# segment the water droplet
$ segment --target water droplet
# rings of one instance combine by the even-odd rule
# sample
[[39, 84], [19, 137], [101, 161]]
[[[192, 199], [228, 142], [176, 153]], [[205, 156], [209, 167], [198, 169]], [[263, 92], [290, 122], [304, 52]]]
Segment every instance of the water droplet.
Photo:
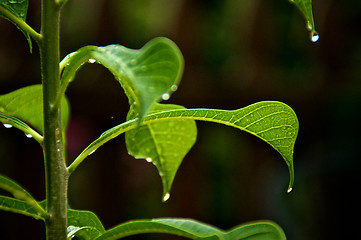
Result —
[[88, 59], [89, 63], [95, 63], [97, 61], [94, 59], [89, 59], [89, 61]]
[[319, 36], [317, 32], [313, 31], [315, 32], [312, 32], [311, 37], [311, 41], [313, 42], [317, 42], [319, 40]]
[[33, 136], [31, 134], [25, 133], [26, 137], [28, 138], [32, 138]]
[[89, 155], [93, 154], [96, 150], [92, 150], [89, 154]]
[[168, 193], [166, 193], [163, 198], [163, 202], [165, 202], [170, 198], [170, 194]]
[[4, 124], [2, 125], [6, 128], [11, 128], [14, 127], [10, 124]]
[[290, 193], [293, 189], [291, 186], [287, 191], [287, 193]]
[[146, 161], [150, 163], [151, 161], [152, 163], [152, 159], [150, 158], [146, 158]]
[[178, 88], [179, 87], [175, 84], [171, 86], [171, 90], [174, 92], [175, 90], [176, 92]]
[[168, 93], [164, 93], [162, 96], [162, 99], [165, 101], [169, 100], [170, 96]]

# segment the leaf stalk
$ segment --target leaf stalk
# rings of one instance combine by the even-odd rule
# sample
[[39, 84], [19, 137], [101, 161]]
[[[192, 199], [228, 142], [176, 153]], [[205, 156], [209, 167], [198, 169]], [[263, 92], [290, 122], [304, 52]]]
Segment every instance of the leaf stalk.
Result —
[[8, 10], [4, 8], [4, 7], [0, 5], [0, 12], [7, 18], [13, 22], [22, 30], [27, 33], [38, 43], [41, 41], [42, 37], [41, 35], [25, 22], [21, 19], [16, 16]]

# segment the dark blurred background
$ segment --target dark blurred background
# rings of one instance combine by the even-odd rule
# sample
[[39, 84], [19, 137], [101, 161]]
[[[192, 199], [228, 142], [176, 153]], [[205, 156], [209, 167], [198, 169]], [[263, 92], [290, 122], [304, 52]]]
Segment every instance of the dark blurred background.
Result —
[[[123, 135], [100, 148], [83, 163], [70, 179], [69, 200], [72, 208], [94, 211], [108, 228], [125, 221], [138, 218], [169, 217], [193, 218], [226, 229], [245, 222], [263, 219], [273, 220], [283, 227], [289, 240], [356, 239], [360, 198], [355, 190], [359, 189], [361, 116], [361, 2], [357, 0], [342, 1], [330, 0], [313, 0], [314, 16], [320, 39], [316, 44], [310, 41], [305, 21], [295, 6], [284, 0], [173, 0], [71, 0], [64, 8], [62, 22], [61, 58], [85, 45], [106, 45], [116, 43], [138, 49], [155, 36], [166, 36], [176, 42], [185, 57], [185, 72], [180, 86], [168, 102], [182, 105], [188, 108], [203, 107], [229, 109], [236, 109], [261, 100], [279, 100], [291, 106], [299, 116], [300, 130], [295, 149], [295, 183], [293, 191], [287, 195], [288, 175], [287, 166], [277, 152], [260, 140], [241, 131], [212, 123], [198, 122], [199, 131], [197, 143], [183, 161], [175, 179], [170, 199], [166, 203], [161, 202], [162, 189], [161, 182], [155, 167], [143, 160], [135, 160], [127, 154]], [[107, 129], [124, 121], [128, 106], [123, 90], [106, 69], [96, 64], [88, 64], [80, 70], [67, 92], [72, 108], [72, 116], [68, 129], [68, 159], [73, 159], [94, 139]], [[0, 173], [10, 177], [25, 187], [39, 200], [44, 199], [44, 182], [42, 150], [34, 140], [29, 140], [19, 130], [0, 128]], [[39, 55], [36, 43], [31, 55], [24, 37], [12, 24], [0, 18], [0, 95], [24, 86], [40, 83]], [[0, 239], [45, 239], [41, 221], [7, 212], [0, 212]], [[38, 30], [40, 25], [40, 0], [30, 1], [28, 23]], [[150, 235], [128, 239], [179, 239], [171, 236]]]

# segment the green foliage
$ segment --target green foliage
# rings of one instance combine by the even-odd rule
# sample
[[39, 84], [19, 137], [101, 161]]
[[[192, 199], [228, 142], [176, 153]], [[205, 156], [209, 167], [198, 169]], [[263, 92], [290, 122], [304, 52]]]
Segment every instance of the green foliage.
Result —
[[[268, 143], [281, 154], [289, 167], [290, 177], [290, 181], [288, 191], [291, 191], [294, 179], [293, 162], [293, 150], [298, 132], [298, 120], [293, 110], [285, 104], [278, 102], [266, 101], [253, 104], [247, 107], [232, 111], [209, 109], [176, 109], [149, 114], [143, 118], [142, 125], [149, 125], [155, 122], [166, 123], [162, 128], [168, 128], [174, 120], [196, 120], [214, 122], [234, 127], [247, 132], [258, 137]], [[173, 181], [174, 175], [169, 175], [169, 172], [175, 172], [180, 165], [169, 160], [165, 165], [164, 160], [168, 159], [166, 155], [178, 154], [178, 149], [184, 147], [179, 145], [193, 146], [193, 138], [182, 138], [184, 142], [170, 141], [167, 134], [161, 134], [154, 137], [144, 130], [144, 127], [140, 126], [137, 130], [135, 141], [142, 144], [151, 144], [155, 141], [159, 141], [163, 144], [170, 144], [174, 146], [166, 151], [164, 156], [158, 152], [155, 146], [146, 146], [137, 157], [157, 159], [160, 155], [164, 162], [155, 162], [156, 167], [157, 166], [164, 183], [164, 194], [166, 195], [170, 189], [169, 181]], [[134, 119], [114, 127], [106, 131], [97, 139], [87, 147], [69, 167], [69, 171], [73, 172], [78, 165], [90, 154], [105, 143], [123, 133], [131, 130], [137, 127], [138, 120]], [[171, 126], [174, 135], [196, 134], [194, 131], [187, 132], [188, 129], [179, 129], [175, 126]], [[136, 145], [132, 145], [129, 152], [133, 153], [133, 148], [140, 148]], [[133, 133], [127, 140], [129, 142], [134, 135]], [[151, 152], [146, 152], [148, 147]], [[158, 167], [160, 163], [163, 167]], [[160, 106], [168, 106], [166, 105], [157, 105]]]
[[306, 25], [308, 29], [311, 33], [311, 35], [310, 37], [312, 42], [314, 42], [318, 41], [319, 37], [319, 36], [316, 30], [315, 31], [315, 27], [312, 9], [312, 0], [290, 0], [290, 2], [294, 3], [298, 8], [301, 12], [305, 18], [307, 22], [307, 25]]
[[14, 198], [4, 196], [0, 196], [0, 209], [13, 212], [22, 214], [34, 217], [36, 219], [40, 219], [45, 220], [48, 216], [48, 214], [41, 206], [26, 190], [16, 183], [10, 179], [0, 175], [0, 188], [12, 194]]
[[[136, 158], [143, 158], [152, 163], [156, 166], [163, 182], [163, 202], [169, 198], [169, 192], [176, 173], [184, 157], [195, 143], [197, 135], [197, 130], [195, 122], [193, 119], [174, 119], [170, 120], [166, 118], [164, 120], [154, 122], [144, 123], [137, 128], [126, 132], [126, 143], [129, 154], [130, 154]], [[183, 106], [173, 105], [155, 104], [149, 114], [161, 113], [170, 110], [185, 109]], [[133, 119], [130, 113], [127, 118]]]
[[58, 96], [62, 96], [68, 85], [73, 79], [77, 70], [85, 63], [97, 63], [101, 64], [111, 71], [116, 79], [122, 86], [128, 98], [131, 108], [142, 118], [155, 101], [161, 99], [164, 94], [170, 94], [179, 82], [183, 69], [183, 58], [181, 53], [177, 46], [170, 40], [165, 38], [155, 38], [139, 50], [135, 50], [124, 47], [120, 45], [110, 45], [105, 47], [87, 46], [82, 48], [77, 51], [66, 56], [61, 63], [61, 69], [64, 68], [61, 81], [61, 89]]
[[286, 238], [281, 228], [277, 224], [267, 221], [252, 223], [234, 228], [226, 232], [209, 225], [201, 223], [200, 222], [188, 219], [154, 219], [150, 220], [140, 220], [128, 222], [109, 230], [97, 238], [97, 240], [113, 240], [137, 234], [150, 233], [159, 233], [177, 235], [192, 239], [223, 240], [258, 240], [262, 239], [273, 240], [285, 240]]
[[106, 231], [96, 215], [88, 211], [79, 211], [68, 209], [68, 238], [70, 239], [75, 236], [82, 240], [89, 240], [93, 239], [100, 240], [112, 240], [124, 238], [130, 236], [148, 233], [156, 233], [177, 235], [191, 239], [224, 240], [240, 240], [244, 239], [251, 240], [265, 239], [272, 240], [285, 240], [286, 238], [281, 228], [276, 223], [268, 221], [260, 221], [238, 226], [226, 231], [221, 230], [212, 226], [194, 220], [177, 218], [178, 219], [165, 218], [137, 220], [126, 222]]
[[[43, 135], [44, 130], [43, 127], [43, 92], [42, 85], [39, 84], [22, 88], [7, 94], [0, 96], [0, 121], [6, 124], [10, 124], [22, 130], [27, 134], [35, 136]], [[63, 130], [65, 131], [70, 115], [69, 104], [66, 98], [63, 96], [61, 103], [62, 118], [62, 122]], [[28, 127], [32, 125], [32, 128]]]
[[94, 239], [104, 233], [105, 233], [105, 230], [102, 224], [98, 218], [94, 213], [87, 211], [82, 211], [70, 209], [68, 209], [68, 238], [70, 238], [74, 236], [76, 236], [81, 240], [90, 240]]
[[32, 44], [31, 40], [30, 35], [27, 31], [21, 28], [20, 24], [24, 23], [26, 21], [26, 17], [28, 8], [28, 0], [0, 0], [0, 17], [4, 17], [10, 21], [22, 31], [26, 38], [28, 42], [30, 49], [31, 52], [32, 50]]
[[[57, 182], [51, 182], [56, 178], [67, 184], [67, 178], [85, 158], [105, 143], [125, 132], [128, 153], [137, 158], [144, 158], [156, 166], [163, 182], [163, 201], [168, 200], [171, 186], [177, 171], [183, 159], [195, 143], [197, 135], [196, 120], [222, 124], [239, 129], [255, 136], [267, 143], [280, 153], [289, 168], [290, 176], [288, 191], [292, 190], [294, 178], [293, 161], [293, 151], [298, 132], [298, 121], [293, 109], [283, 103], [272, 101], [259, 102], [237, 110], [197, 109], [187, 109], [181, 106], [157, 103], [162, 100], [168, 100], [170, 96], [177, 88], [183, 72], [183, 57], [175, 43], [166, 38], [155, 38], [138, 50], [130, 49], [120, 45], [111, 45], [103, 47], [87, 46], [66, 56], [59, 66], [60, 77], [55, 84], [41, 85], [28, 86], [7, 94], [0, 96], [0, 121], [7, 127], [14, 126], [39, 142], [44, 149], [46, 167], [53, 167], [55, 178], [47, 178], [47, 187], [58, 189]], [[86, 63], [98, 63], [107, 68], [121, 85], [129, 101], [130, 109], [126, 121], [106, 131], [81, 152], [79, 156], [65, 169], [65, 174], [58, 171], [59, 167], [65, 167], [61, 152], [64, 142], [60, 137], [65, 131], [69, 117], [69, 105], [65, 97], [65, 93], [80, 67]], [[251, 223], [226, 231], [189, 219], [160, 219], [131, 221], [117, 226], [107, 231], [94, 213], [64, 208], [61, 214], [68, 223], [63, 229], [69, 239], [75, 236], [82, 240], [99, 239], [107, 240], [121, 238], [132, 235], [146, 233], [160, 233], [173, 234], [194, 239], [286, 239], [282, 230], [277, 224], [266, 221]], [[51, 214], [49, 208], [58, 214], [59, 209], [51, 204], [56, 197], [51, 196], [40, 204], [21, 186], [4, 176], [0, 176], [0, 187], [14, 196], [0, 196], [0, 209], [33, 217], [45, 221], [47, 228], [54, 227], [62, 228], [62, 226], [51, 226], [55, 216]], [[42, 39], [58, 33], [49, 31], [45, 34], [39, 34], [25, 23], [28, 4], [28, 0], [0, 0], [0, 15], [11, 21], [25, 34], [31, 48], [30, 36], [35, 39], [43, 56], [48, 39]], [[308, 28], [311, 32], [311, 40], [316, 42], [318, 38], [313, 20], [311, 0], [292, 0], [306, 18]], [[57, 20], [52, 18], [54, 14], [49, 14], [49, 9], [60, 15], [60, 10], [67, 0], [44, 0], [42, 9], [44, 22], [50, 21], [55, 27], [59, 27]], [[42, 73], [43, 81], [49, 81], [53, 76], [44, 68], [55, 64], [56, 71], [59, 63], [56, 57], [60, 47], [54, 44], [54, 54], [47, 55], [50, 62], [43, 63]], [[55, 94], [55, 103], [44, 102], [44, 96], [49, 96], [47, 85]], [[49, 234], [47, 239], [56, 239], [62, 237]], [[47, 132], [54, 133], [43, 139]], [[44, 147], [44, 143], [49, 143], [50, 148]], [[68, 203], [65, 197], [62, 203]], [[66, 191], [61, 195], [66, 197]], [[56, 121], [49, 121], [50, 117]]]

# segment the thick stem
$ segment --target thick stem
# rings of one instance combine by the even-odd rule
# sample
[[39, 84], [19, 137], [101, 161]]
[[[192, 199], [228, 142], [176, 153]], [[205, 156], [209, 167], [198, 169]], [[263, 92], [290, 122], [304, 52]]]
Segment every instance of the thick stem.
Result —
[[67, 214], [67, 195], [68, 173], [64, 160], [61, 121], [61, 115], [60, 106], [54, 106], [55, 99], [58, 91], [60, 82], [59, 63], [60, 59], [59, 54], [59, 31], [60, 9], [54, 0], [42, 0], [42, 25], [41, 32], [42, 38], [40, 44], [43, 90], [44, 114], [44, 140], [43, 144], [45, 163], [46, 193], [47, 205], [47, 210], [51, 217], [46, 222], [46, 232], [48, 240], [66, 240]]

